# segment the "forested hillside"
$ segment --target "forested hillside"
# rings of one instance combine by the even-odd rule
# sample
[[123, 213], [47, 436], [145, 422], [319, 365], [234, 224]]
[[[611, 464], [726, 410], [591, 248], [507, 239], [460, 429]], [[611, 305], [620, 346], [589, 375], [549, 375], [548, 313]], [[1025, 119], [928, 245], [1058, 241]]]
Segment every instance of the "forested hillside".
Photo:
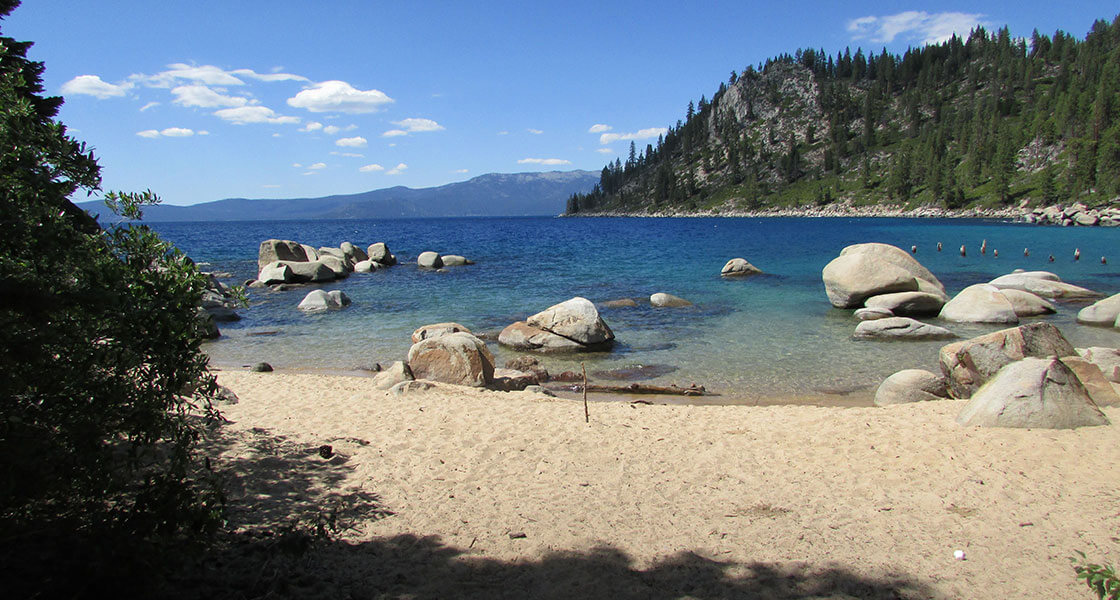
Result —
[[603, 168], [598, 186], [591, 193], [574, 195], [568, 200], [567, 213], [622, 212], [626, 213], [745, 212], [781, 208], [891, 204], [907, 207], [932, 206], [954, 209], [1081, 201], [1090, 206], [1120, 202], [1120, 19], [1096, 22], [1083, 41], [1059, 31], [1050, 37], [1036, 32], [1028, 39], [1013, 39], [1006, 28], [993, 33], [978, 28], [965, 40], [955, 37], [941, 44], [911, 49], [901, 56], [847, 50], [833, 57], [820, 50], [801, 50], [731, 74], [709, 99], [702, 96], [654, 146], [631, 147], [627, 161], [617, 160]]

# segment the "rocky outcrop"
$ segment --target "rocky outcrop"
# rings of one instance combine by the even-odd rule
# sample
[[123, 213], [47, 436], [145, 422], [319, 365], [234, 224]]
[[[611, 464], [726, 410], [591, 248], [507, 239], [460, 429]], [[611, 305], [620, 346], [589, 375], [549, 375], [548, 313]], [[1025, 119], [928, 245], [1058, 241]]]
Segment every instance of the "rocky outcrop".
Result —
[[420, 268], [437, 269], [443, 267], [442, 259], [438, 253], [430, 251], [425, 251], [418, 256], [417, 263]]
[[264, 269], [267, 265], [279, 261], [304, 262], [309, 260], [305, 249], [300, 243], [289, 240], [269, 239], [262, 242], [259, 247], [258, 262], [258, 272]]
[[969, 426], [1062, 429], [1110, 424], [1108, 420], [1090, 398], [1085, 388], [1075, 374], [1060, 360], [1054, 357], [1044, 358], [1028, 357], [1004, 366], [972, 396], [971, 400], [956, 417], [959, 424]]
[[411, 346], [408, 355], [408, 365], [416, 379], [420, 379], [476, 387], [484, 387], [493, 380], [494, 366], [494, 359], [484, 342], [469, 333], [459, 332], [427, 339]]
[[1034, 271], [1032, 272], [1016, 272], [998, 277], [989, 282], [992, 286], [1001, 289], [1016, 289], [1029, 292], [1043, 298], [1058, 299], [1075, 299], [1101, 297], [1100, 293], [1074, 285], [1062, 282], [1055, 274], [1043, 271]]
[[1107, 298], [1098, 301], [1091, 305], [1084, 308], [1077, 313], [1077, 322], [1084, 324], [1111, 327], [1120, 327], [1120, 294], [1116, 294]]
[[947, 385], [944, 377], [922, 369], [908, 369], [895, 373], [882, 382], [876, 392], [874, 403], [880, 406], [946, 399], [948, 395]]
[[350, 299], [344, 292], [337, 290], [333, 290], [329, 292], [322, 290], [313, 290], [306, 295], [304, 299], [300, 302], [297, 308], [306, 312], [322, 312], [341, 309], [352, 304]]
[[925, 323], [906, 317], [890, 317], [881, 319], [863, 321], [858, 324], [853, 337], [859, 339], [927, 340], [950, 339], [958, 336], [946, 329]]
[[743, 258], [733, 258], [728, 261], [721, 270], [721, 276], [728, 277], [740, 277], [753, 275], [762, 273], [761, 269], [758, 268]]
[[1068, 207], [1057, 205], [1036, 208], [1022, 216], [1022, 220], [1029, 223], [1061, 225], [1096, 226], [1120, 226], [1120, 207], [1090, 208], [1081, 203], [1075, 203]]
[[897, 292], [922, 291], [934, 294], [944, 294], [944, 287], [935, 276], [904, 250], [887, 244], [875, 243], [849, 245], [823, 269], [822, 276], [827, 296], [833, 305], [840, 308], [854, 308], [862, 306], [868, 297]]
[[615, 335], [600, 316], [593, 303], [583, 297], [576, 297], [551, 307], [530, 317], [524, 322], [517, 322], [505, 328], [499, 336], [499, 343], [521, 350], [548, 351], [593, 351], [610, 349]]
[[1097, 366], [1109, 381], [1115, 383], [1120, 384], [1120, 349], [1101, 347], [1092, 347], [1084, 349], [1077, 349], [1077, 353], [1083, 358]]
[[368, 260], [384, 266], [394, 266], [397, 262], [396, 257], [392, 254], [387, 246], [383, 241], [369, 245], [367, 249]]
[[1074, 349], [1058, 329], [1049, 323], [1037, 322], [988, 334], [942, 347], [939, 353], [939, 361], [942, 373], [946, 376], [952, 397], [964, 399], [969, 397], [1004, 366], [1027, 357], [1068, 356], [1075, 354]]
[[690, 301], [668, 293], [659, 292], [650, 295], [650, 304], [654, 307], [668, 307], [672, 308], [679, 307], [686, 307], [694, 305]]
[[457, 333], [461, 332], [474, 335], [469, 329], [462, 325], [452, 322], [446, 322], [442, 323], [432, 324], [422, 326], [414, 331], [411, 336], [412, 343], [418, 343], [426, 339], [430, 339], [453, 333]]
[[1004, 323], [1013, 324], [1018, 323], [1019, 319], [1011, 302], [994, 286], [987, 284], [976, 284], [966, 288], [944, 305], [939, 315], [941, 319], [958, 322], [981, 323]]

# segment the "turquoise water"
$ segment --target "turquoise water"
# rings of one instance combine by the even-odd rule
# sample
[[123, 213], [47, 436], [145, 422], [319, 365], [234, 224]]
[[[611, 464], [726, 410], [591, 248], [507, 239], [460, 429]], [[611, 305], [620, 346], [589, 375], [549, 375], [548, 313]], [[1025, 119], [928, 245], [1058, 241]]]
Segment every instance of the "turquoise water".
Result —
[[[696, 306], [682, 309], [627, 308], [599, 309], [619, 340], [613, 352], [541, 359], [550, 372], [586, 368], [592, 372], [655, 364], [663, 374], [647, 381], [656, 384], [700, 384], [721, 395], [718, 401], [769, 402], [796, 396], [836, 402], [868, 398], [883, 378], [904, 367], [937, 370], [937, 351], [943, 342], [876, 342], [851, 339], [857, 322], [849, 311], [832, 308], [824, 294], [820, 271], [846, 245], [863, 242], [886, 242], [907, 249], [918, 246], [916, 258], [939, 277], [951, 294], [1017, 268], [1051, 270], [1067, 281], [1111, 295], [1120, 291], [1120, 229], [1042, 227], [978, 220], [863, 218], [594, 218], [466, 218], [409, 220], [203, 223], [158, 223], [152, 227], [211, 270], [232, 272], [236, 283], [255, 277], [258, 242], [270, 238], [292, 239], [317, 247], [386, 242], [403, 265], [321, 286], [345, 291], [354, 304], [343, 311], [307, 316], [295, 308], [309, 289], [286, 291], [250, 290], [250, 306], [240, 311], [243, 320], [222, 325], [223, 338], [205, 345], [214, 365], [231, 368], [265, 360], [280, 369], [355, 371], [405, 358], [413, 329], [432, 322], [453, 321], [495, 336], [506, 325], [576, 295], [598, 302], [668, 292], [691, 300]], [[1062, 304], [1050, 319], [1078, 346], [1120, 346], [1120, 331], [1076, 325], [1074, 317], [1083, 304]], [[415, 256], [425, 250], [464, 255], [478, 263], [441, 273], [419, 271]], [[766, 273], [742, 280], [723, 280], [718, 274], [726, 260], [742, 256]], [[995, 330], [996, 326], [939, 323], [965, 338]], [[516, 355], [490, 341], [500, 365]], [[982, 240], [988, 240], [987, 254], [978, 252]], [[969, 249], [966, 258], [958, 253], [962, 243]], [[1072, 260], [1078, 247], [1083, 259]]]

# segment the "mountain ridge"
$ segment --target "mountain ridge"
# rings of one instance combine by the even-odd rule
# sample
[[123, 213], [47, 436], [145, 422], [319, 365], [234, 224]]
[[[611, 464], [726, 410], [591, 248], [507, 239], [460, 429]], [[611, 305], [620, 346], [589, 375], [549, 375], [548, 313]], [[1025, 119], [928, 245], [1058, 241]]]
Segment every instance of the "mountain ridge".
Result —
[[[396, 186], [351, 194], [340, 194], [318, 197], [286, 198], [229, 198], [186, 206], [158, 205], [147, 207], [144, 212], [144, 222], [194, 221], [293, 220], [494, 216], [533, 216], [556, 215], [563, 213], [565, 200], [573, 193], [590, 190], [598, 178], [598, 174], [590, 171], [574, 170], [524, 173], [487, 173], [464, 181], [426, 188]], [[110, 212], [101, 200], [76, 203], [80, 209], [105, 215]]]

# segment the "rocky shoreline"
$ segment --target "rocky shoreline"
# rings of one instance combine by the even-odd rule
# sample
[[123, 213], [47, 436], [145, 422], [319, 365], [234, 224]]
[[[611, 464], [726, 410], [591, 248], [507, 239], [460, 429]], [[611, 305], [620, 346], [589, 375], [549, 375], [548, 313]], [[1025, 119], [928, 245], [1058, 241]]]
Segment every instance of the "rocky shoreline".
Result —
[[662, 210], [646, 212], [608, 211], [561, 215], [567, 217], [787, 217], [890, 217], [913, 218], [974, 218], [1001, 219], [1017, 222], [1047, 225], [1080, 226], [1120, 226], [1120, 205], [1103, 208], [1090, 208], [1079, 202], [1068, 206], [1061, 204], [1035, 208], [1024, 206], [996, 208], [973, 208], [957, 210], [936, 206], [923, 206], [910, 209], [897, 205], [881, 205], [855, 206], [845, 202], [839, 202], [824, 206], [792, 207], [751, 210], [727, 209], [723, 207], [706, 210]]

